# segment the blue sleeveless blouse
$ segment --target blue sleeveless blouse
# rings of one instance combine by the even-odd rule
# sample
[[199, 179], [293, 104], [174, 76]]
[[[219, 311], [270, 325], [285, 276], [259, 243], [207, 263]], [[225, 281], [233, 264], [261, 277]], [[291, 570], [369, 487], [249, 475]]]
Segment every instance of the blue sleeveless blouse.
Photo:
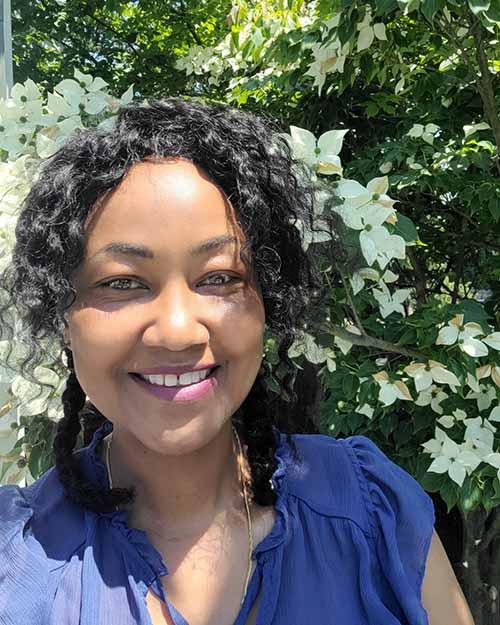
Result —
[[[272, 478], [277, 497], [274, 529], [254, 548], [255, 569], [235, 625], [243, 625], [258, 594], [262, 590], [256, 625], [429, 625], [421, 599], [422, 583], [435, 520], [432, 500], [409, 474], [388, 459], [372, 441], [359, 435], [341, 439], [320, 435], [292, 435], [301, 458], [295, 460], [284, 434], [275, 430], [277, 468]], [[167, 603], [175, 625], [189, 625], [165, 595], [160, 578], [168, 573], [167, 565], [144, 531], [127, 526], [125, 509], [109, 513], [93, 513], [67, 500], [54, 467], [29, 486], [24, 488], [8, 485], [0, 487], [0, 625], [151, 625], [145, 597], [150, 587]], [[95, 448], [113, 428], [109, 421], [96, 431], [90, 445], [75, 452], [87, 477], [109, 488], [106, 468]]]

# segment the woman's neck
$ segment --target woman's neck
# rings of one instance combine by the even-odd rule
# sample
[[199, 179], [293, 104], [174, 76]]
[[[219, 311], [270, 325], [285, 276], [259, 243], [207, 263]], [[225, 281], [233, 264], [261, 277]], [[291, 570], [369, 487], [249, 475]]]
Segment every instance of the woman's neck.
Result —
[[[202, 532], [211, 525], [218, 522], [218, 518], [231, 513], [240, 513], [244, 507], [231, 426], [230, 422], [216, 438], [203, 448], [189, 454], [172, 456], [162, 455], [147, 449], [125, 431], [114, 431], [109, 456], [113, 487], [129, 488], [135, 486], [136, 498], [128, 510], [128, 525], [152, 532], [166, 540], [189, 538]], [[103, 458], [107, 445], [103, 445]]]

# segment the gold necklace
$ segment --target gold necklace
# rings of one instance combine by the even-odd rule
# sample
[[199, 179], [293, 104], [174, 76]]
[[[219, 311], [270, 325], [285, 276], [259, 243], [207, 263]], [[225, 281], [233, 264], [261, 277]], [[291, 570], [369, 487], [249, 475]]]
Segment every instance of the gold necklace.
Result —
[[[238, 461], [238, 471], [240, 484], [241, 484], [247, 517], [248, 537], [248, 565], [245, 583], [242, 597], [240, 607], [243, 605], [246, 595], [251, 573], [252, 567], [253, 537], [252, 521], [248, 499], [249, 499], [246, 482], [243, 478], [241, 468], [240, 461]], [[110, 489], [112, 489], [113, 485], [110, 464], [110, 450], [113, 432], [111, 432], [106, 438], [106, 453], [105, 457]], [[238, 434], [233, 424], [232, 429], [237, 441], [239, 454], [239, 457], [242, 461], [244, 457], [241, 442]]]

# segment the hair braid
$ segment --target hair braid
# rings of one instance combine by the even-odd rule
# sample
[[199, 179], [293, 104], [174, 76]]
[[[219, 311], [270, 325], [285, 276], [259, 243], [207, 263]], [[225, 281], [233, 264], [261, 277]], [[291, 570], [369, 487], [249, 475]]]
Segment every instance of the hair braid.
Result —
[[72, 501], [93, 511], [108, 512], [114, 510], [117, 505], [129, 502], [133, 497], [133, 492], [128, 489], [102, 489], [97, 484], [86, 479], [78, 462], [73, 452], [81, 429], [80, 413], [85, 403], [85, 394], [79, 383], [75, 373], [72, 352], [66, 348], [65, 352], [70, 373], [62, 398], [64, 417], [59, 421], [53, 447], [58, 475], [67, 495]]

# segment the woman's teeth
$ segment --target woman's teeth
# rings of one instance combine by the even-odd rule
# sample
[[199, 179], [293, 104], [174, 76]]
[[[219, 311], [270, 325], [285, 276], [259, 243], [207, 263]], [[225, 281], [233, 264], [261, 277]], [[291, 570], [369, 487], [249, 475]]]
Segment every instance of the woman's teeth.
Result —
[[178, 376], [174, 374], [160, 375], [145, 375], [139, 374], [142, 379], [152, 384], [171, 387], [176, 386], [183, 386], [197, 383], [206, 378], [213, 369], [205, 369], [198, 371], [185, 373]]

